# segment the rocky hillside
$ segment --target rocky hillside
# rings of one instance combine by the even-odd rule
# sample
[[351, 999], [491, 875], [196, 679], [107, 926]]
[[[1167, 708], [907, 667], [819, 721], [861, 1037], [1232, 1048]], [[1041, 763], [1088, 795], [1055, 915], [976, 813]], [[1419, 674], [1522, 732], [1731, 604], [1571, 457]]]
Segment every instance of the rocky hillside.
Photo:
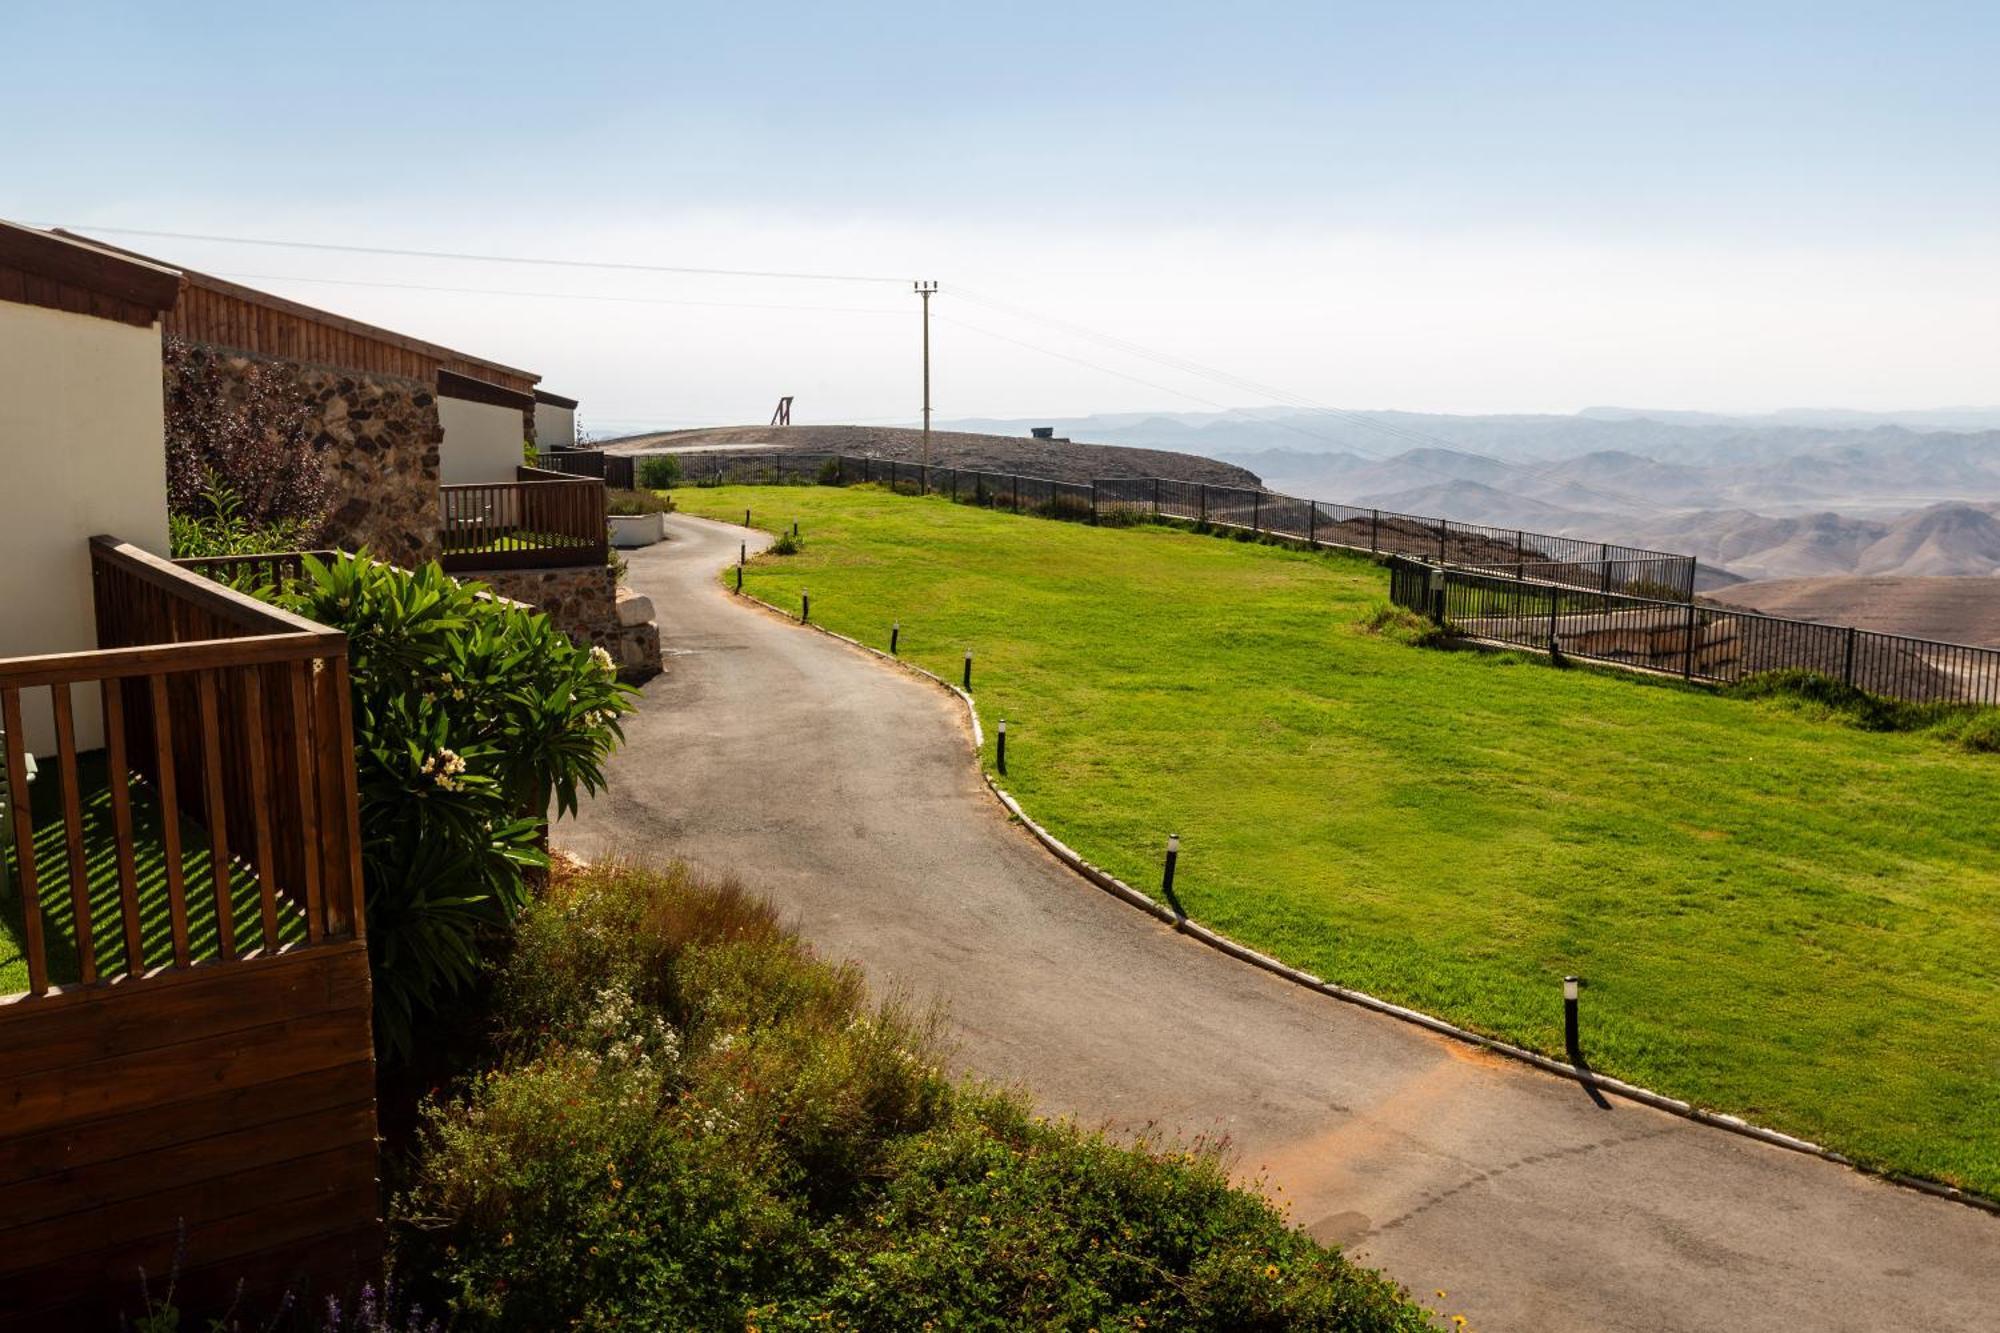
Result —
[[[936, 465], [1080, 481], [1125, 477], [1157, 477], [1225, 486], [1258, 487], [1261, 479], [1247, 469], [1196, 455], [1156, 449], [1039, 440], [1029, 437], [933, 431], [933, 461]], [[922, 432], [913, 429], [861, 426], [797, 425], [789, 427], [720, 427], [653, 433], [598, 442], [603, 448], [623, 454], [705, 450], [840, 453], [909, 462], [922, 459]]]
[[1740, 584], [1712, 594], [1715, 601], [1768, 614], [1952, 642], [2000, 647], [2000, 578], [1950, 577], [1838, 576], [1834, 577], [1770, 580]]

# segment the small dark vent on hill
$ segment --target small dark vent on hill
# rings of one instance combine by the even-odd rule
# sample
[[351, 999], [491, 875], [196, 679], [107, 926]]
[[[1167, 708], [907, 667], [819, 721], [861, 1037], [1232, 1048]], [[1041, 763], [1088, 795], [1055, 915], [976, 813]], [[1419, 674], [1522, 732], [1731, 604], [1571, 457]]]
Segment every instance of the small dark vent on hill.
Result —
[[1066, 437], [1054, 437], [1054, 427], [1033, 427], [1030, 431], [1031, 437], [1037, 440], [1055, 443], [1068, 443], [1072, 442]]

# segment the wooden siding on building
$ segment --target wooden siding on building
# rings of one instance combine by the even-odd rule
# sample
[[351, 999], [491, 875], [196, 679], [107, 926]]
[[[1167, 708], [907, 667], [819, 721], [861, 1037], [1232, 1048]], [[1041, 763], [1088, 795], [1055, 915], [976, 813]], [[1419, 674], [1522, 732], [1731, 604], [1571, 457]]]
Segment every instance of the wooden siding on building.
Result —
[[394, 375], [434, 383], [439, 370], [451, 371], [522, 393], [531, 393], [538, 376], [393, 333], [199, 274], [190, 274], [178, 304], [163, 317], [163, 334], [268, 357]]
[[378, 1265], [381, 1247], [367, 945], [356, 940], [149, 978], [137, 990], [91, 989], [49, 1000], [0, 1004], [0, 1111], [8, 1130], [0, 1145], [0, 1332], [107, 1327], [140, 1311], [140, 1267], [158, 1295], [180, 1251], [176, 1301], [184, 1310], [226, 1306], [239, 1279], [252, 1303], [286, 1289], [334, 1295]]

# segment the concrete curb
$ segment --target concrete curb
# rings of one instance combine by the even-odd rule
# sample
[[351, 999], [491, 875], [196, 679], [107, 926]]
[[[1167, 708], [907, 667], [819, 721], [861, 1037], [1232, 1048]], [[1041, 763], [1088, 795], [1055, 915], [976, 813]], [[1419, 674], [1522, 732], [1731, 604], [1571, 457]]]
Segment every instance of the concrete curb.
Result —
[[743, 601], [868, 653], [945, 689], [964, 705], [973, 735], [973, 755], [985, 784], [1004, 809], [1053, 855], [1082, 878], [1185, 935], [1224, 954], [1323, 995], [1382, 1014], [1624, 1099], [1772, 1146], [1818, 1158], [1911, 1190], [2000, 1216], [2000, 1200], [1921, 1177], [1874, 1169], [1819, 1144], [1658, 1093], [1459, 1026], [1439, 1018], [1320, 978], [1265, 955], [1174, 911], [1090, 862], [1047, 831], [983, 770], [983, 733], [973, 696], [936, 674], [858, 640], [797, 617], [749, 593], [729, 593]]

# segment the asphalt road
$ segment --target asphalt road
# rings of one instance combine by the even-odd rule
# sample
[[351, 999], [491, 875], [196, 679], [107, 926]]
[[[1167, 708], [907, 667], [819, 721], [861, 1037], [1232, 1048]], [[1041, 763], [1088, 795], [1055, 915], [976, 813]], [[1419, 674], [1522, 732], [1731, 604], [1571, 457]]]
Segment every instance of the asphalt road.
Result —
[[673, 856], [738, 878], [768, 894], [823, 953], [859, 959], [877, 988], [946, 1002], [962, 1068], [1028, 1088], [1042, 1109], [1121, 1129], [1152, 1125], [1185, 1135], [1228, 1135], [1244, 1178], [1265, 1175], [1294, 1220], [1480, 1329], [1812, 1330], [1989, 1327], [2000, 1310], [2000, 1218], [1910, 1192], [1849, 1170], [1614, 1099], [1601, 1109], [1576, 1085], [1300, 988], [1188, 941], [1067, 871], [1003, 815], [972, 761], [962, 706], [930, 683], [726, 595], [714, 577], [735, 556], [742, 529], [675, 516], [672, 542], [630, 554], [630, 582], [656, 600], [668, 671], [649, 685], [605, 794], [557, 831], [557, 844], [583, 855]]

